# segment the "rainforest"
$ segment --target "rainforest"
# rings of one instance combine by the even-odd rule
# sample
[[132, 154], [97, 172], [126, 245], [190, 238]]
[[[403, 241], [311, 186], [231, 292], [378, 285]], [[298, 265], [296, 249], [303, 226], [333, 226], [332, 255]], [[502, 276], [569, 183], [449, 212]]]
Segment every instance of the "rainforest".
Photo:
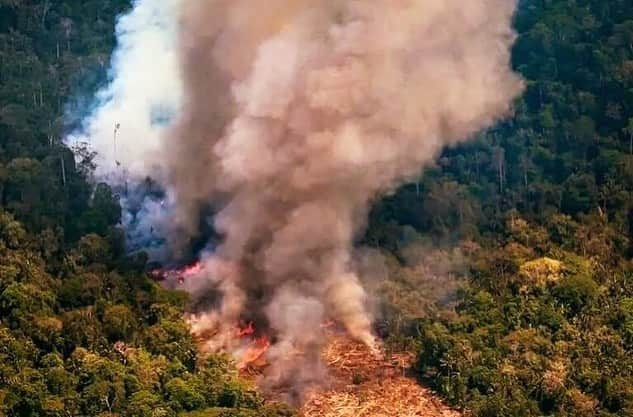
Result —
[[[399, 181], [370, 183], [367, 179], [381, 170], [365, 166], [350, 174], [356, 185], [337, 188], [319, 199], [310, 190], [309, 225], [279, 257], [266, 257], [267, 279], [260, 280], [259, 250], [276, 231], [266, 229], [246, 244], [251, 252], [233, 258], [228, 248], [240, 246], [244, 223], [274, 224], [291, 213], [270, 195], [286, 187], [285, 169], [256, 171], [269, 154], [225, 174], [221, 197], [187, 212], [179, 230], [196, 230], [186, 235], [170, 235], [166, 241], [177, 242], [172, 258], [157, 255], [155, 249], [135, 241], [130, 226], [130, 189], [102, 173], [102, 155], [90, 142], [70, 142], [99, 104], [95, 97], [117, 77], [111, 68], [113, 53], [122, 48], [117, 23], [142, 2], [129, 0], [0, 0], [0, 417], [82, 417], [406, 416], [424, 397], [426, 417], [633, 417], [633, 4], [629, 0], [519, 0], [510, 18], [514, 31], [507, 71], [486, 103], [496, 111], [463, 133], [449, 121], [438, 123], [438, 131], [456, 136], [410, 161]], [[236, 280], [248, 300], [238, 315], [222, 317], [221, 331], [240, 341], [216, 348], [207, 309], [216, 287], [193, 291], [189, 282], [207, 271], [222, 274], [225, 258], [236, 261], [247, 277]], [[321, 291], [299, 292], [271, 284], [271, 276], [287, 282], [279, 258], [343, 259], [355, 271]], [[150, 200], [162, 203], [170, 185], [179, 201], [197, 201], [206, 185], [194, 174], [193, 167], [169, 160], [166, 184], [148, 174], [135, 184]], [[213, 98], [213, 114], [241, 113], [239, 100], [228, 105], [232, 91], [189, 55], [182, 58], [192, 103]], [[192, 132], [221, 130], [195, 109], [175, 131], [183, 144]], [[333, 307], [317, 317], [303, 313], [334, 286], [347, 301], [356, 297], [367, 305], [353, 313], [337, 294], [322, 305]], [[279, 348], [291, 332], [308, 357], [313, 347], [323, 350], [322, 360], [292, 360]], [[332, 251], [332, 241], [340, 242], [341, 218], [362, 216], [353, 223], [353, 243]], [[394, 93], [393, 100], [413, 105], [425, 72], [412, 78], [405, 99]], [[384, 129], [420, 133], [405, 105], [398, 124]], [[355, 96], [336, 95], [339, 114], [361, 106]], [[318, 205], [368, 189], [359, 204]], [[121, 147], [126, 126], [113, 119], [110, 137]], [[243, 27], [270, 30], [255, 12]], [[221, 201], [251, 203], [223, 215]], [[318, 382], [320, 394], [287, 388]], [[354, 147], [344, 148], [355, 165], [364, 154]], [[332, 336], [329, 345], [313, 342], [315, 331]], [[205, 34], [207, 21], [189, 13], [199, 32]], [[396, 412], [379, 401], [384, 388]], [[405, 19], [401, 30], [416, 26], [415, 16]], [[283, 309], [292, 300], [302, 300], [301, 309]], [[339, 165], [325, 165], [319, 176], [331, 174]], [[472, 96], [464, 89], [458, 99], [470, 104]], [[277, 103], [255, 112], [259, 120]], [[284, 73], [285, 60], [275, 61], [275, 70]], [[264, 93], [283, 96], [283, 85]], [[473, 4], [495, 4], [494, 1], [473, 0]]]

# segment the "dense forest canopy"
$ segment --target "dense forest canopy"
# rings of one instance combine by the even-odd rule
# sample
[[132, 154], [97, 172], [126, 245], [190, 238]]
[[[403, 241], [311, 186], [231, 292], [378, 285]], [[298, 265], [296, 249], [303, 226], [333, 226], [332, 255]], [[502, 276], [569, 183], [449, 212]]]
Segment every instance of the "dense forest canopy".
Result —
[[290, 415], [284, 407], [265, 404], [253, 388], [238, 378], [227, 357], [199, 358], [195, 343], [182, 317], [186, 296], [164, 290], [147, 276], [144, 255], [126, 256], [123, 232], [115, 226], [121, 221], [118, 198], [106, 184], [92, 184], [93, 155], [88, 148], [70, 150], [61, 143], [62, 134], [76, 127], [77, 120], [89, 111], [95, 89], [107, 81], [109, 56], [115, 44], [114, 19], [131, 5], [129, 1], [34, 1], [0, 0], [0, 191], [3, 210], [0, 214], [0, 416], [173, 416], [198, 410], [212, 416], [271, 416]]
[[[516, 105], [515, 117], [486, 132], [468, 144], [446, 151], [435, 168], [425, 173], [420, 182], [409, 186], [376, 206], [366, 240], [395, 254], [398, 259], [411, 240], [433, 240], [436, 244], [457, 245], [468, 255], [468, 283], [462, 287], [454, 308], [439, 308], [413, 324], [409, 332], [414, 347], [420, 350], [418, 369], [445, 396], [478, 416], [596, 416], [633, 415], [631, 312], [633, 289], [631, 270], [633, 219], [631, 192], [633, 184], [633, 4], [625, 1], [523, 1], [515, 22], [519, 35], [514, 51], [513, 64], [527, 80], [528, 89]], [[412, 237], [408, 225], [413, 225], [420, 235]]]
[[[388, 340], [420, 351], [416, 371], [449, 400], [479, 416], [633, 416], [633, 284], [630, 261], [633, 249], [633, 6], [629, 0], [523, 0], [515, 20], [518, 35], [512, 64], [527, 79], [527, 91], [516, 103], [516, 115], [461, 146], [445, 150], [436, 166], [421, 173], [421, 179], [375, 205], [363, 243], [380, 249], [388, 259], [396, 285], [417, 283], [406, 266], [406, 249], [416, 242], [426, 247], [459, 249], [465, 258], [461, 271], [467, 277], [449, 303], [430, 302], [416, 318], [396, 303], [385, 306]], [[205, 416], [290, 415], [282, 406], [269, 406], [237, 376], [226, 358], [201, 358], [181, 316], [187, 300], [183, 294], [166, 291], [147, 278], [144, 254], [126, 255], [123, 232], [117, 227], [121, 216], [117, 195], [106, 185], [92, 182], [93, 156], [88, 148], [68, 149], [60, 140], [90, 109], [92, 93], [107, 80], [109, 57], [115, 44], [115, 17], [130, 7], [130, 1], [0, 0], [0, 403], [0, 416], [169, 416], [198, 411]]]

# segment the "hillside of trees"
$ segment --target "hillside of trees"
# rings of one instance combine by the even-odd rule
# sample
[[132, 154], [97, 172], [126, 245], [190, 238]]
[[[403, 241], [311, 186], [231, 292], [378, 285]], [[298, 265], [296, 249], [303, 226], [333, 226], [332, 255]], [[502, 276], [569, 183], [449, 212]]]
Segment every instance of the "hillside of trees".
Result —
[[[633, 198], [633, 2], [622, 0], [523, 0], [515, 23], [520, 35], [513, 54], [513, 65], [526, 78], [528, 89], [516, 105], [516, 116], [484, 133], [466, 145], [446, 150], [435, 167], [425, 172], [420, 183], [407, 186], [375, 207], [365, 242], [383, 249], [405, 268], [407, 261], [406, 250], [416, 243], [460, 251], [465, 267], [457, 273], [466, 276], [451, 302], [436, 303], [420, 317], [410, 317], [404, 331], [395, 330], [394, 338], [406, 338], [419, 353], [418, 374], [452, 402], [477, 416], [633, 416]], [[408, 268], [402, 283], [424, 283], [424, 274]], [[400, 321], [404, 313], [395, 311], [392, 322]]]
[[[633, 65], [633, 3], [629, 0], [522, 0], [516, 19], [518, 37], [512, 64], [527, 79], [527, 91], [516, 103], [516, 115], [461, 146], [446, 150], [435, 166], [422, 172], [420, 180], [375, 205], [363, 243], [383, 252], [393, 276], [381, 331], [390, 341], [420, 352], [415, 371], [453, 404], [478, 417], [535, 416], [633, 416]], [[0, 0], [0, 416], [284, 416], [292, 413], [281, 405], [265, 405], [261, 397], [238, 377], [226, 357], [200, 358], [182, 317], [186, 295], [165, 290], [147, 277], [145, 256], [125, 254], [124, 233], [117, 227], [121, 214], [117, 197], [107, 185], [90, 183], [93, 156], [87, 149], [68, 150], [59, 140], [88, 109], [92, 92], [107, 79], [107, 65], [114, 43], [114, 18], [131, 6], [129, 0]], [[425, 260], [443, 265], [438, 275], [447, 279], [435, 285], [451, 291], [436, 298], [427, 278], [429, 270], [409, 267], [411, 247], [431, 248], [455, 255]], [[404, 308], [405, 301], [420, 308]]]
[[75, 155], [59, 141], [62, 135], [87, 106], [94, 90], [107, 79], [108, 58], [114, 45], [114, 18], [130, 6], [130, 1], [94, 0], [88, 1], [0, 0], [0, 297], [0, 416], [19, 417], [119, 416], [142, 417], [196, 416], [231, 417], [288, 416], [292, 413], [282, 405], [266, 405], [254, 388], [239, 378], [228, 357], [200, 357], [183, 317], [186, 295], [165, 290], [147, 276], [144, 255], [126, 256], [123, 231], [116, 227], [122, 215], [117, 198], [106, 184], [90, 184], [93, 156], [84, 148]]

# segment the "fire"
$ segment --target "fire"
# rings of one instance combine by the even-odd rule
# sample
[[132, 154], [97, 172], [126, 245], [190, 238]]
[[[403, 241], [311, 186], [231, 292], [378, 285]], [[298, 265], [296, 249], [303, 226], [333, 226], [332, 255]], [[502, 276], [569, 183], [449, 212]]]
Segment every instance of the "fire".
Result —
[[249, 322], [245, 328], [238, 327], [236, 331], [236, 337], [241, 338], [241, 337], [250, 336], [254, 334], [255, 332], [254, 322]]
[[237, 355], [239, 359], [238, 366], [239, 371], [251, 367], [261, 367], [267, 365], [264, 357], [271, 345], [269, 338], [265, 336], [254, 338], [256, 330], [254, 323], [251, 321], [244, 327], [237, 327], [235, 334], [235, 339], [249, 339], [248, 343], [241, 353]]
[[167, 269], [159, 268], [152, 271], [149, 273], [156, 279], [163, 280], [171, 278], [176, 278], [179, 283], [183, 283], [187, 278], [194, 276], [198, 274], [203, 270], [202, 262], [198, 261], [190, 265], [177, 269]]
[[178, 271], [180, 275], [184, 278], [191, 276], [196, 275], [202, 271], [202, 265], [200, 261], [197, 261], [197, 262], [182, 269]]
[[262, 337], [255, 339], [246, 349], [242, 356], [239, 364], [238, 365], [238, 369], [243, 370], [251, 366], [261, 366], [265, 365], [265, 360], [264, 356], [270, 347], [271, 344], [269, 338], [263, 335]]

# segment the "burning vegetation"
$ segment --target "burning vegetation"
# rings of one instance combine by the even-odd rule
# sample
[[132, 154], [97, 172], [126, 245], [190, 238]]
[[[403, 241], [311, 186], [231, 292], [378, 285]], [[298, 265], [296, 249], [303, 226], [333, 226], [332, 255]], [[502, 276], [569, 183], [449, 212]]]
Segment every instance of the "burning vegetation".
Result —
[[[461, 414], [442, 403], [433, 392], [421, 386], [408, 371], [416, 355], [409, 352], [391, 352], [371, 350], [367, 345], [354, 340], [339, 326], [331, 320], [323, 324], [325, 342], [321, 355], [327, 370], [327, 384], [312, 389], [305, 393], [300, 402], [300, 416], [308, 417], [459, 417]], [[236, 332], [236, 338], [245, 338], [249, 340], [239, 359], [238, 368], [242, 375], [255, 381], [264, 375], [269, 364], [265, 355], [271, 344], [267, 337], [251, 338], [254, 330], [250, 324]], [[270, 398], [288, 400], [293, 393], [289, 387], [280, 387], [268, 393]], [[293, 352], [295, 359], [300, 359], [302, 352]]]
[[265, 2], [237, 1], [181, 3], [179, 38], [184, 105], [169, 127], [162, 149], [162, 177], [169, 192], [173, 218], [170, 239], [180, 251], [183, 243], [197, 236], [202, 214], [209, 203], [216, 208], [212, 222], [219, 239], [201, 256], [200, 269], [176, 286], [191, 293], [194, 305], [189, 321], [205, 352], [230, 351], [244, 370], [254, 363], [268, 363], [260, 381], [268, 391], [287, 387], [299, 397], [326, 381], [327, 370], [320, 356], [325, 339], [321, 325], [331, 316], [353, 339], [378, 352], [372, 329], [371, 305], [358, 270], [354, 241], [363, 231], [371, 202], [417, 175], [444, 146], [458, 143], [507, 114], [523, 83], [509, 68], [510, 49], [514, 36], [510, 26], [515, 4], [504, 0], [479, 0], [474, 2], [401, 0], [351, 1], [274, 0]]
[[[409, 371], [415, 356], [412, 352], [389, 352], [375, 344], [370, 345], [353, 339], [343, 327], [333, 319], [326, 319], [315, 329], [306, 328], [305, 332], [318, 332], [323, 338], [322, 348], [319, 355], [324, 367], [321, 381], [298, 393], [292, 384], [280, 384], [268, 387], [267, 396], [273, 401], [281, 400], [289, 401], [301, 407], [299, 411], [302, 417], [404, 417], [408, 416], [431, 417], [457, 417], [461, 414], [446, 406], [430, 391], [419, 384]], [[273, 344], [270, 336], [258, 330], [254, 321], [242, 321], [221, 338], [216, 334], [199, 334], [198, 340], [200, 351], [217, 351], [217, 347], [210, 348], [209, 340], [223, 339], [227, 345], [222, 349], [229, 349], [242, 376], [255, 382], [268, 379], [271, 364], [269, 352]], [[182, 285], [196, 276], [200, 271], [200, 265], [196, 264], [170, 271], [166, 270], [157, 271], [160, 277], [174, 280]], [[284, 361], [301, 363], [306, 360], [306, 352], [299, 349], [287, 350]], [[195, 316], [190, 316], [190, 325], [195, 326]]]
[[[379, 350], [372, 331], [372, 306], [358, 269], [356, 240], [364, 231], [371, 203], [419, 175], [443, 148], [465, 140], [511, 112], [513, 99], [522, 91], [523, 82], [510, 68], [510, 50], [515, 38], [511, 25], [516, 3], [508, 0], [318, 0], [222, 0], [195, 2], [172, 0], [158, 3], [141, 1], [127, 18], [122, 36], [134, 46], [122, 50], [114, 86], [129, 84], [117, 82], [138, 71], [125, 54], [138, 54], [136, 62], [151, 62], [141, 44], [151, 38], [151, 53], [158, 45], [167, 50], [166, 83], [174, 91], [138, 101], [134, 82], [92, 115], [86, 127], [104, 157], [113, 159], [116, 173], [102, 172], [112, 181], [138, 182], [150, 175], [166, 192], [158, 205], [139, 198], [143, 222], [133, 222], [139, 235], [163, 234], [170, 247], [161, 253], [166, 263], [196, 255], [201, 262], [182, 270], [159, 273], [169, 287], [185, 290], [192, 296], [188, 322], [203, 351], [232, 353], [242, 369], [266, 362], [260, 385], [271, 391], [286, 388], [297, 398], [323, 384], [329, 374], [321, 355], [326, 339], [322, 324], [332, 317], [352, 338], [376, 354]], [[120, 115], [132, 126], [135, 122], [124, 105], [130, 99], [141, 114], [138, 132], [153, 143], [147, 144], [118, 126], [115, 130], [116, 152], [111, 146], [111, 118]], [[191, 250], [191, 241], [203, 241], [201, 252]], [[168, 116], [155, 123], [157, 109], [164, 109]], [[147, 25], [134, 30], [135, 18]]]

